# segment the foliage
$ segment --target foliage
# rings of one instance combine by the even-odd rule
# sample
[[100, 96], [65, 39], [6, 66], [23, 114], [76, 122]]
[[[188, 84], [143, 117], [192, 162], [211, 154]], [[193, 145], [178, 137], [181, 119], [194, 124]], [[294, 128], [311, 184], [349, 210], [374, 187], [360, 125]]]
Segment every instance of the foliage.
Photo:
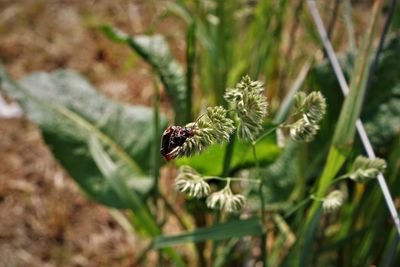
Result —
[[129, 174], [126, 178], [128, 186], [144, 196], [151, 189], [152, 181], [149, 176], [151, 165], [150, 158], [141, 156], [154, 146], [153, 140], [152, 111], [146, 107], [133, 107], [121, 104], [106, 98], [98, 93], [84, 78], [72, 71], [63, 70], [50, 73], [36, 73], [26, 77], [17, 83], [12, 82], [2, 67], [0, 73], [2, 88], [17, 100], [29, 118], [41, 128], [43, 136], [55, 156], [87, 194], [99, 202], [114, 207], [125, 207], [115, 194], [90, 155], [89, 146], [90, 138], [95, 137], [104, 145], [108, 146], [108, 152], [118, 165], [118, 172]]
[[[317, 56], [309, 56], [303, 68], [304, 58], [292, 56], [295, 36], [299, 22], [308, 39], [306, 53], [313, 54], [315, 46], [321, 46], [318, 35], [300, 0], [295, 10], [284, 0], [278, 5], [272, 1], [261, 1], [251, 4], [241, 1], [178, 1], [165, 4], [169, 15], [176, 15], [187, 24], [186, 70], [173, 56], [165, 37], [155, 34], [130, 36], [110, 26], [100, 28], [109, 39], [129, 46], [149, 64], [163, 84], [174, 109], [176, 124], [191, 130], [191, 134], [174, 147], [172, 158], [179, 157], [175, 162], [180, 168], [175, 181], [176, 189], [187, 196], [184, 208], [176, 208], [180, 195], [163, 195], [164, 188], [158, 182], [160, 157], [157, 153], [162, 130], [166, 127], [165, 116], [158, 114], [159, 98], [155, 96], [154, 109], [123, 105], [102, 96], [84, 79], [73, 71], [62, 70], [51, 73], [36, 73], [14, 83], [2, 68], [0, 72], [1, 88], [19, 103], [28, 117], [38, 125], [53, 154], [87, 194], [99, 203], [112, 207], [128, 209], [132, 225], [153, 240], [149, 248], [160, 250], [160, 259], [166, 256], [180, 266], [184, 264], [181, 257], [171, 247], [179, 244], [196, 243], [199, 266], [207, 261], [218, 266], [261, 262], [269, 266], [317, 265], [351, 266], [388, 265], [400, 262], [395, 232], [390, 225], [381, 192], [374, 178], [383, 171], [393, 195], [400, 195], [399, 165], [400, 70], [399, 65], [400, 37], [392, 34], [384, 46], [374, 74], [369, 74], [375, 53], [373, 44], [378, 32], [379, 16], [382, 12], [381, 1], [377, 1], [360, 47], [356, 47], [351, 15], [351, 2], [346, 0], [344, 13], [351, 51], [340, 56], [340, 64], [350, 84], [350, 94], [344, 99], [339, 92], [336, 77], [327, 61], [315, 65]], [[356, 132], [356, 122], [360, 116], [375, 149], [382, 159], [371, 160], [359, 155], [363, 153]], [[165, 214], [179, 221], [182, 232], [171, 236], [159, 214], [159, 206], [165, 207]], [[274, 119], [266, 115], [273, 117], [292, 77], [295, 82]], [[192, 102], [193, 89], [199, 87], [208, 109], [199, 101]], [[296, 93], [305, 83], [313, 90]], [[293, 20], [289, 26], [285, 26], [288, 15]], [[261, 255], [254, 253], [254, 247], [260, 247]], [[191, 113], [200, 114], [194, 121]]]

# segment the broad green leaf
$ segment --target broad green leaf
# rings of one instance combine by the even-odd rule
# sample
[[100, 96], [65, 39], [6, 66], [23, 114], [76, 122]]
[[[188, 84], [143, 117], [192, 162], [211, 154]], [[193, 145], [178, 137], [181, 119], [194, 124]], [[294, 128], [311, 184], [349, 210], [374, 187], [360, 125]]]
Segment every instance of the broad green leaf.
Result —
[[260, 220], [254, 217], [249, 219], [243, 220], [237, 220], [207, 228], [199, 228], [193, 231], [183, 233], [178, 235], [170, 236], [161, 236], [155, 239], [154, 244], [154, 248], [163, 248], [186, 243], [199, 242], [207, 240], [222, 240], [247, 236], [255, 236], [259, 235], [263, 233]]
[[[223, 166], [224, 155], [227, 144], [219, 145], [218, 144], [212, 146], [201, 154], [188, 158], [189, 157], [182, 158], [176, 161], [178, 165], [190, 165], [202, 174], [205, 175], [221, 175]], [[253, 154], [252, 156], [249, 142], [241, 141], [237, 141], [234, 145], [234, 151], [230, 169], [233, 171], [243, 168], [255, 166]], [[280, 153], [280, 150], [276, 144], [273, 136], [269, 136], [258, 143], [256, 147], [257, 154], [261, 165], [267, 165], [274, 161]]]
[[158, 74], [167, 91], [168, 95], [172, 102], [175, 113], [175, 123], [182, 125], [186, 123], [191, 119], [188, 104], [186, 100], [186, 78], [182, 66], [174, 59], [169, 47], [163, 36], [159, 35], [140, 35], [132, 37], [110, 26], [102, 26], [103, 33], [110, 39], [114, 41], [124, 43], [130, 46], [135, 51], [147, 62], [151, 65]]
[[130, 190], [126, 182], [126, 177], [129, 177], [130, 173], [123, 173], [117, 163], [111, 157], [112, 152], [111, 147], [103, 147], [103, 145], [97, 137], [90, 137], [88, 144], [89, 150], [97, 166], [108, 182], [113, 190], [118, 196], [124, 207], [130, 208], [134, 213], [135, 218], [150, 236], [155, 236], [161, 232], [157, 225], [154, 218], [150, 214], [147, 208], [135, 192]]
[[1, 88], [18, 102], [28, 117], [39, 126], [45, 141], [55, 156], [62, 165], [88, 195], [98, 202], [113, 207], [125, 207], [99, 169], [92, 158], [87, 144], [89, 139], [96, 136], [102, 144], [110, 147], [109, 153], [117, 163], [121, 172], [129, 173], [126, 182], [131, 190], [135, 190], [143, 196], [152, 186], [152, 180], [147, 178], [151, 167], [151, 158], [148, 153], [153, 145], [152, 111], [145, 107], [123, 105], [101, 95], [83, 78], [73, 71], [63, 70], [56, 71], [50, 74], [41, 72], [30, 75], [16, 83], [9, 78], [4, 69], [0, 67]]
[[[129, 177], [129, 173], [121, 172], [121, 169], [118, 165], [118, 160], [116, 163], [112, 158], [110, 152], [112, 153], [112, 148], [103, 145], [97, 137], [91, 137], [88, 141], [89, 149], [91, 154], [94, 159], [96, 164], [113, 189], [125, 206], [129, 208], [133, 212], [135, 224], [145, 231], [148, 236], [155, 237], [161, 233], [161, 229], [159, 228], [155, 219], [150, 213], [149, 209], [147, 208], [146, 203], [141, 201], [139, 197], [135, 192], [130, 190], [126, 182], [126, 177]], [[175, 251], [170, 248], [167, 248], [163, 251], [179, 266], [185, 266], [185, 265], [182, 259]]]

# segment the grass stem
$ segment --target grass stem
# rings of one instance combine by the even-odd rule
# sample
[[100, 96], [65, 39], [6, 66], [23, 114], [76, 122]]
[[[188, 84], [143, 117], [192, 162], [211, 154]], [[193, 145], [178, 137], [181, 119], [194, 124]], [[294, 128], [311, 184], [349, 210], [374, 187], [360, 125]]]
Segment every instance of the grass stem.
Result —
[[261, 239], [261, 260], [263, 264], [262, 266], [268, 266], [266, 265], [267, 261], [266, 235], [265, 226], [266, 228], [265, 212], [265, 202], [263, 194], [263, 189], [264, 183], [263, 185], [263, 180], [260, 174], [260, 168], [259, 163], [256, 152], [255, 144], [252, 144], [252, 148], [254, 160], [255, 160], [257, 177], [260, 182], [259, 185], [258, 189], [258, 193], [260, 201], [261, 211], [261, 220], [263, 228], [264, 228], [263, 233], [260, 237]]

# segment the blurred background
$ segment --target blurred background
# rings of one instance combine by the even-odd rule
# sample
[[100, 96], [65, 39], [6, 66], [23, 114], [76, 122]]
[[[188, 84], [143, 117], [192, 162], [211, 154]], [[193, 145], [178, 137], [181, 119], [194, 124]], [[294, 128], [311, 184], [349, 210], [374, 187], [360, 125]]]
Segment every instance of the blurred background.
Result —
[[[13, 118], [1, 117], [0, 122], [0, 152], [3, 156], [0, 165], [0, 266], [132, 266], [137, 258], [137, 253], [144, 245], [124, 231], [109, 214], [107, 209], [89, 200], [66, 173], [53, 157], [44, 143], [36, 126], [23, 117]], [[14, 1], [0, 0], [0, 60], [12, 76], [16, 79], [35, 71], [50, 71], [60, 68], [72, 68], [83, 74], [104, 94], [114, 99], [131, 104], [151, 105], [153, 80], [151, 69], [126, 47], [108, 41], [97, 28], [100, 23], [117, 25], [131, 33], [145, 33], [149, 31], [149, 24], [157, 25], [157, 32], [165, 33], [174, 44], [174, 52], [182, 58], [185, 47], [182, 25], [177, 19], [167, 19], [158, 22], [157, 18], [163, 13], [163, 1], [35, 1]]]
[[[99, 29], [100, 25], [111, 25], [131, 35], [159, 33], [166, 38], [174, 58], [184, 66], [188, 65], [187, 46], [190, 29], [189, 17], [179, 7], [183, 6], [204, 24], [208, 35], [202, 34], [201, 27], [197, 36], [196, 53], [192, 62], [193, 66], [193, 114], [198, 114], [205, 106], [222, 103], [222, 90], [234, 85], [245, 72], [265, 82], [268, 97], [271, 102], [271, 114], [275, 113], [302, 71], [307, 73], [307, 86], [319, 89], [335, 88], [336, 92], [327, 97], [332, 107], [329, 120], [336, 120], [343, 98], [327, 62], [314, 24], [303, 0], [272, 1], [236, 0], [219, 10], [217, 1], [96, 0], [0, 0], [0, 61], [13, 79], [17, 80], [35, 71], [51, 72], [57, 69], [73, 69], [80, 73], [100, 92], [110, 98], [127, 104], [153, 106], [155, 72], [143, 58], [128, 47], [112, 41]], [[140, 254], [147, 246], [138, 235], [128, 234], [108, 209], [88, 198], [53, 156], [43, 140], [39, 129], [24, 116], [7, 96], [0, 91], [5, 102], [0, 101], [0, 266], [135, 266]], [[350, 72], [350, 65], [365, 33], [374, 1], [316, 1], [336, 52], [340, 55], [347, 77]], [[399, 89], [389, 97], [394, 101], [389, 108], [390, 120], [384, 122], [374, 116], [376, 109], [370, 108], [364, 115], [369, 122], [375, 149], [384, 158], [392, 156], [397, 164], [391, 172], [392, 185], [398, 185], [398, 152], [393, 152], [399, 143]], [[390, 71], [380, 65], [378, 73], [391, 73], [390, 82], [382, 87], [392, 88], [399, 84], [399, 50], [400, 8], [396, 6], [387, 39], [395, 40], [393, 50], [384, 57], [395, 60], [385, 65]], [[170, 122], [174, 120], [173, 105], [165, 90], [159, 87], [160, 108]], [[383, 1], [377, 33], [372, 41], [375, 47], [379, 42], [392, 1]], [[170, 191], [176, 167], [170, 165], [162, 169], [160, 181]], [[157, 253], [150, 250], [141, 266], [157, 266]], [[167, 227], [170, 233], [179, 232], [178, 222], [171, 220]], [[364, 252], [386, 243], [385, 239], [372, 242]], [[265, 162], [270, 163], [279, 156], [275, 150]], [[376, 210], [387, 209], [380, 196]], [[334, 124], [321, 131], [331, 137]], [[397, 209], [400, 205], [399, 192], [397, 188], [394, 193]], [[393, 225], [385, 212], [383, 225]], [[181, 252], [190, 259], [191, 251], [182, 248]], [[313, 145], [321, 148], [325, 135]], [[378, 263], [382, 253], [367, 263]], [[346, 13], [352, 15], [350, 25]], [[183, 206], [183, 199], [178, 200], [179, 205]], [[372, 88], [378, 88], [376, 81]]]

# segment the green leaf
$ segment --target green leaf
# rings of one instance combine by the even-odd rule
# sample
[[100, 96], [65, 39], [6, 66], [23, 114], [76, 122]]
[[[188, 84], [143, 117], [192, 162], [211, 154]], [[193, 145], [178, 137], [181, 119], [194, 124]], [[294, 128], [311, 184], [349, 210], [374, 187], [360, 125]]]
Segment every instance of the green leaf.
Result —
[[182, 125], [190, 121], [190, 111], [186, 99], [187, 95], [186, 88], [186, 77], [182, 67], [173, 57], [169, 47], [163, 36], [159, 35], [140, 35], [132, 37], [110, 26], [105, 25], [100, 28], [108, 38], [114, 41], [124, 43], [128, 45], [143, 58], [146, 62], [150, 64], [158, 74], [167, 91], [168, 95], [172, 102], [175, 113], [175, 123], [181, 125]]
[[[135, 192], [130, 190], [126, 182], [126, 177], [129, 177], [130, 173], [121, 172], [121, 168], [119, 168], [118, 163], [113, 161], [109, 152], [112, 152], [111, 147], [106, 147], [101, 143], [99, 139], [95, 137], [92, 137], [88, 140], [90, 152], [94, 159], [96, 164], [105, 177], [126, 207], [130, 208], [133, 213], [134, 224], [145, 230], [148, 236], [155, 237], [161, 233], [161, 229], [159, 228], [155, 219], [151, 214], [146, 205]], [[168, 248], [162, 250], [179, 266], [185, 266], [185, 265], [181, 257], [173, 250]]]
[[237, 220], [207, 228], [199, 228], [193, 231], [183, 233], [178, 235], [170, 236], [161, 236], [155, 239], [154, 244], [154, 248], [162, 248], [182, 244], [194, 242], [194, 243], [203, 241], [208, 240], [223, 240], [231, 238], [235, 238], [247, 236], [254, 236], [259, 235], [263, 233], [260, 221], [258, 218], [254, 217], [249, 219], [243, 220]]
[[49, 146], [54, 155], [85, 192], [96, 201], [105, 205], [119, 208], [126, 207], [116, 194], [95, 163], [88, 148], [88, 139], [95, 137], [103, 144], [110, 147], [109, 152], [112, 158], [118, 164], [120, 172], [131, 173], [125, 180], [131, 190], [135, 190], [142, 196], [147, 193], [152, 184], [152, 180], [147, 178], [151, 167], [151, 158], [148, 153], [153, 145], [152, 111], [145, 107], [123, 105], [115, 101], [110, 100], [101, 95], [83, 78], [73, 71], [61, 70], [50, 73], [36, 73], [29, 76], [16, 83], [9, 78], [4, 69], [0, 66], [0, 75], [1, 85], [5, 92], [15, 99], [23, 109], [25, 113], [41, 130], [45, 141]]
[[[216, 176], [221, 175], [223, 166], [224, 154], [227, 144], [219, 145], [218, 144], [212, 146], [201, 154], [188, 158], [187, 156], [176, 161], [177, 165], [190, 165], [202, 174], [207, 175]], [[242, 168], [250, 167], [255, 165], [254, 158], [251, 152], [249, 142], [237, 140], [234, 145], [234, 152], [231, 164], [231, 172]], [[266, 165], [274, 161], [280, 153], [280, 149], [278, 148], [272, 135], [257, 143], [256, 149], [257, 153], [261, 165]]]
[[108, 182], [123, 204], [123, 206], [130, 208], [134, 213], [135, 219], [139, 221], [141, 226], [143, 227], [150, 236], [155, 236], [161, 232], [157, 225], [154, 218], [151, 216], [146, 207], [137, 194], [130, 190], [126, 182], [126, 178], [131, 174], [121, 172], [121, 168], [117, 165], [118, 163], [114, 162], [109, 153], [110, 151], [112, 153], [111, 147], [103, 147], [103, 145], [97, 137], [91, 137], [88, 141], [89, 150], [97, 166]]
[[364, 100], [366, 85], [368, 78], [370, 69], [370, 65], [373, 55], [374, 50], [373, 47], [373, 39], [377, 30], [379, 13], [381, 6], [380, 1], [379, 4], [374, 5], [373, 16], [375, 16], [371, 22], [364, 37], [363, 43], [358, 55], [356, 57], [355, 67], [350, 84], [350, 91], [343, 104], [333, 139], [333, 145], [337, 147], [337, 149], [349, 149], [352, 145], [356, 129], [355, 124], [360, 115], [363, 101]]

